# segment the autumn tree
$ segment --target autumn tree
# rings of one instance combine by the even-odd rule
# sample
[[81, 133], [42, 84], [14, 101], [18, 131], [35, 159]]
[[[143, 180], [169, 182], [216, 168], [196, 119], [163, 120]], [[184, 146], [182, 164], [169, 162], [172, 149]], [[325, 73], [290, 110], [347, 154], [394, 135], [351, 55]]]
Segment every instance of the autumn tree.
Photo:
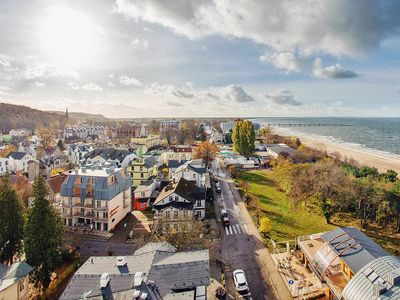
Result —
[[27, 263], [31, 265], [34, 269], [33, 273], [30, 277], [36, 287], [40, 287], [47, 288], [50, 283], [52, 273], [56, 270], [59, 265], [61, 256], [60, 256], [63, 243], [63, 229], [62, 220], [59, 212], [52, 205], [48, 199], [48, 194], [45, 182], [42, 176], [37, 176], [33, 185], [33, 199], [32, 207], [28, 212], [27, 220], [25, 224], [25, 238], [24, 238]]
[[2, 178], [0, 182], [0, 255], [0, 261], [9, 264], [13, 262], [14, 256], [19, 254], [22, 250], [23, 228], [23, 205], [18, 193], [16, 191], [11, 185], [9, 176], [8, 174]]
[[13, 145], [9, 145], [5, 146], [1, 151], [0, 149], [0, 157], [6, 157], [9, 153], [14, 152], [18, 150], [17, 146]]
[[248, 120], [237, 120], [234, 127], [232, 137], [234, 150], [242, 155], [246, 156], [247, 158], [253, 154], [255, 150], [255, 143], [254, 145], [255, 138], [255, 134], [254, 127], [252, 122]]
[[272, 227], [272, 226], [271, 222], [269, 218], [265, 216], [264, 216], [260, 218], [259, 223], [259, 228], [260, 232], [264, 235], [266, 235], [271, 231]]
[[200, 143], [195, 150], [194, 154], [194, 158], [201, 159], [205, 162], [207, 168], [211, 162], [214, 161], [220, 151], [220, 150], [217, 145], [208, 141], [203, 141], [205, 142]]
[[321, 211], [327, 222], [329, 224], [331, 218], [341, 201], [344, 201], [350, 182], [343, 169], [330, 160], [323, 160], [311, 165], [309, 168], [304, 168], [297, 176], [296, 180], [293, 180], [292, 187], [289, 194], [291, 198], [297, 201], [306, 201], [310, 199], [316, 199]]

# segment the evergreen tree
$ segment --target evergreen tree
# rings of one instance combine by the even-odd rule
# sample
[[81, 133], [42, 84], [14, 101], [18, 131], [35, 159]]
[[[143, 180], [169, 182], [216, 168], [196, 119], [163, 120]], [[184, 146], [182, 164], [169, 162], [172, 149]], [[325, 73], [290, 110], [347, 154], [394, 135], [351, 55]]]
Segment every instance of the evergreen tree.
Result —
[[9, 175], [8, 174], [2, 178], [0, 182], [0, 255], [0, 262], [12, 263], [15, 255], [20, 253], [22, 249], [23, 229], [23, 205], [18, 193], [11, 186]]
[[254, 140], [255, 142], [255, 134], [254, 127], [251, 121], [245, 120], [237, 120], [234, 127], [232, 137], [233, 142], [234, 150], [235, 151], [247, 157], [251, 156], [255, 150]]
[[48, 199], [48, 194], [43, 176], [37, 176], [33, 185], [33, 195], [34, 199], [32, 208], [28, 213], [27, 221], [25, 225], [25, 250], [27, 262], [35, 268], [31, 277], [33, 283], [38, 287], [42, 286], [45, 290], [49, 285], [51, 280], [51, 275], [59, 265], [60, 261], [60, 256], [63, 240], [63, 227], [61, 217], [59, 213], [52, 205]]

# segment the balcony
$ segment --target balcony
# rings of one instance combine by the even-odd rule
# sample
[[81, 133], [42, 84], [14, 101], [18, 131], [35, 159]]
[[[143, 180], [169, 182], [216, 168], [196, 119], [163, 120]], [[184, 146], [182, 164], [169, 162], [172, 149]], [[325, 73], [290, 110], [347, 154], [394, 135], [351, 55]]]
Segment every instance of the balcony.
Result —
[[82, 208], [93, 208], [93, 203], [89, 203], [85, 202], [86, 203], [77, 202], [72, 206]]
[[66, 212], [64, 213], [63, 211], [62, 216], [65, 217], [72, 217], [73, 216], [72, 212]]
[[100, 211], [108, 211], [108, 206], [103, 206], [101, 207], [93, 207], [92, 206], [93, 210]]
[[83, 212], [83, 213], [80, 211], [75, 211], [77, 212], [73, 212], [73, 216], [75, 217], [79, 217], [92, 218], [94, 217], [94, 213], [89, 213]]

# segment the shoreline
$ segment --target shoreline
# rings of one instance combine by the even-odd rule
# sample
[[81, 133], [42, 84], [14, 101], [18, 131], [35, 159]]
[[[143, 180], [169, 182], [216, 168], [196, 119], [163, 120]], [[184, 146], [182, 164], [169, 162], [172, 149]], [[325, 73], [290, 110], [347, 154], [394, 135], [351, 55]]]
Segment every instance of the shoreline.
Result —
[[326, 151], [329, 154], [336, 152], [340, 153], [343, 159], [346, 158], [354, 159], [360, 163], [360, 165], [365, 165], [377, 168], [381, 172], [385, 172], [389, 169], [395, 170], [400, 175], [400, 156], [398, 159], [395, 154], [389, 154], [377, 152], [375, 154], [374, 149], [369, 150], [367, 149], [356, 149], [346, 145], [346, 144], [337, 143], [324, 140], [323, 137], [308, 136], [305, 134], [290, 133], [274, 129], [272, 130], [279, 135], [294, 136], [298, 137], [303, 144], [310, 147]]

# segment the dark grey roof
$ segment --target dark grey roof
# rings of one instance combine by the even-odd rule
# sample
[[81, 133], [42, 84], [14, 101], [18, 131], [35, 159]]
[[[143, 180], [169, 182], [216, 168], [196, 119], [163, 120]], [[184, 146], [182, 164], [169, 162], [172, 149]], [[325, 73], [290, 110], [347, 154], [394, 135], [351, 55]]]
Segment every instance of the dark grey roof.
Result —
[[197, 173], [202, 174], [206, 173], [206, 171], [207, 171], [205, 167], [194, 167], [190, 165], [189, 164], [188, 168], [193, 171]]
[[147, 169], [152, 167], [156, 165], [157, 163], [157, 158], [152, 156], [144, 158], [144, 167], [147, 168]]
[[92, 151], [88, 153], [83, 157], [86, 159], [93, 158], [99, 156], [106, 160], [117, 160], [121, 162], [125, 159], [125, 157], [134, 153], [127, 150], [119, 150], [112, 148], [100, 148]]
[[27, 153], [26, 152], [22, 152], [14, 151], [16, 152], [11, 152], [5, 157], [9, 158], [10, 158], [10, 157], [14, 159], [19, 160], [23, 159], [26, 154], [27, 156]]
[[[400, 280], [395, 285], [390, 284], [389, 276], [392, 274], [396, 274], [400, 277], [400, 257], [392, 256], [383, 256], [372, 261], [355, 274], [355, 275], [345, 287], [342, 295], [345, 300], [386, 300], [396, 300], [400, 299]], [[378, 297], [374, 296], [374, 286], [380, 282], [386, 289], [386, 291]]]
[[[340, 258], [349, 266], [353, 273], [357, 273], [362, 268], [376, 258], [389, 255], [386, 251], [359, 230], [353, 227], [341, 227], [334, 230], [327, 232], [322, 235], [322, 238], [334, 248], [336, 253], [340, 254]], [[348, 246], [353, 245], [352, 248]]]
[[182, 165], [186, 163], [188, 161], [182, 160], [183, 161], [173, 160], [169, 160], [168, 163], [168, 168], [176, 169], [177, 168]]
[[[75, 274], [64, 291], [60, 298], [61, 300], [80, 299], [83, 293], [91, 291], [87, 298], [90, 299], [102, 299], [102, 297], [112, 299], [132, 299], [134, 289], [139, 289], [148, 293], [148, 299], [162, 299], [167, 298], [173, 295], [177, 292], [186, 292], [194, 289], [198, 286], [208, 286], [210, 282], [209, 254], [208, 250], [176, 253], [176, 249], [167, 243], [151, 243], [139, 249], [132, 255], [124, 257], [127, 263], [127, 267], [117, 267], [116, 262], [117, 258], [115, 256], [101, 257], [90, 257]], [[147, 283], [135, 288], [133, 286], [133, 280], [135, 272], [143, 272]], [[99, 289], [100, 278], [103, 273], [109, 273], [110, 279], [110, 284], [103, 290]], [[150, 282], [154, 282], [157, 287], [159, 297], [155, 296], [155, 292], [150, 288]]]

